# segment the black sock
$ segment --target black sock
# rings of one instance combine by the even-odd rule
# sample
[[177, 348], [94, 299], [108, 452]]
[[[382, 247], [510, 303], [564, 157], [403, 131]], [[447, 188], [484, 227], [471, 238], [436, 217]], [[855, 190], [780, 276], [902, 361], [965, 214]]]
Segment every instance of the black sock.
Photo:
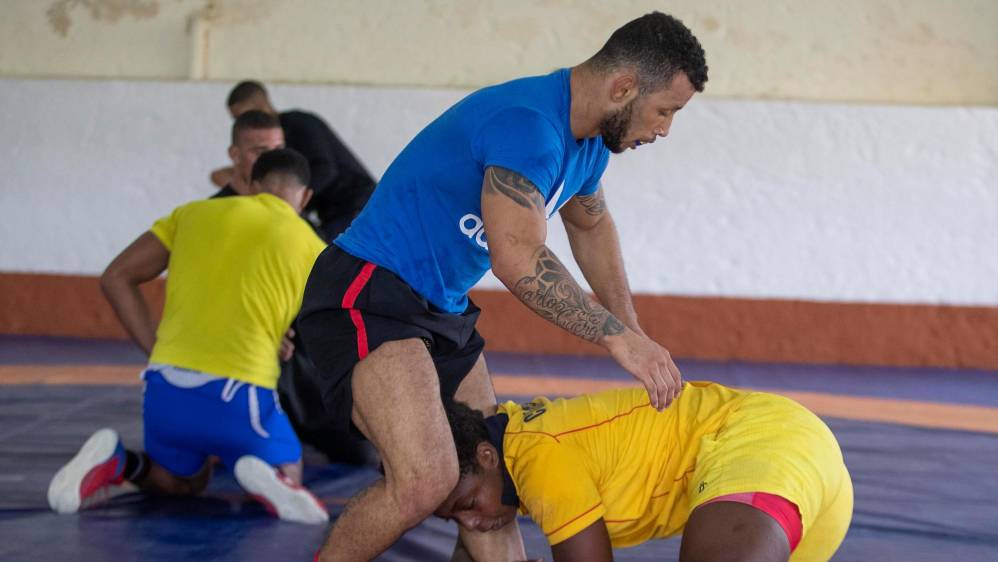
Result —
[[140, 483], [147, 475], [149, 471], [151, 462], [148, 456], [145, 452], [135, 452], [130, 450], [126, 450], [126, 461], [124, 471], [124, 478], [129, 481], [136, 484]]

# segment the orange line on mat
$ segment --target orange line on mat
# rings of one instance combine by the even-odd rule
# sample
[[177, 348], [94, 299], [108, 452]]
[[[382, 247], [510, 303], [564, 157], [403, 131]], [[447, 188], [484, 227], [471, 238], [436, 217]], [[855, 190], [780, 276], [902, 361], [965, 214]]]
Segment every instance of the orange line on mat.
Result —
[[[772, 392], [794, 399], [817, 414], [824, 416], [857, 420], [894, 423], [912, 426], [998, 433], [998, 407], [955, 404], [794, 391], [773, 390]], [[0, 365], [0, 385], [30, 384], [133, 385], [141, 384], [138, 375], [145, 365], [94, 365], [76, 366]], [[492, 379], [499, 395], [532, 396], [538, 395], [557, 396], [569, 396], [628, 386], [624, 381], [551, 376], [495, 374]]]

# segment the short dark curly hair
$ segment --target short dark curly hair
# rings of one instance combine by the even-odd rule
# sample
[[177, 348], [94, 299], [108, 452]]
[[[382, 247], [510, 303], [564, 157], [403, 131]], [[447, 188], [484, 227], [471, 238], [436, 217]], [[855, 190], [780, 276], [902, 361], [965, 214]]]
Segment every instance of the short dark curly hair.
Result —
[[478, 472], [480, 468], [477, 458], [477, 446], [484, 441], [489, 441], [489, 435], [483, 414], [461, 402], [449, 399], [444, 399], [444, 406], [456, 448], [461, 476]]
[[231, 107], [239, 103], [243, 102], [259, 95], [267, 96], [267, 92], [264, 86], [260, 82], [252, 80], [244, 80], [236, 85], [231, 91], [227, 99], [227, 107]]
[[231, 132], [231, 143], [238, 146], [239, 136], [243, 131], [252, 130], [279, 129], [282, 127], [278, 116], [257, 110], [251, 110], [243, 113], [233, 121]]
[[587, 62], [600, 71], [609, 71], [624, 67], [633, 67], [638, 71], [639, 89], [641, 93], [653, 92], [667, 85], [679, 70], [685, 73], [696, 90], [702, 92], [706, 83], [708, 69], [703, 48], [690, 30], [679, 20], [669, 15], [656, 11], [633, 20], [616, 30], [602, 48]]
[[281, 174], [294, 177], [301, 186], [308, 186], [311, 178], [308, 160], [298, 152], [289, 148], [281, 148], [265, 152], [258, 157], [252, 168], [251, 179], [255, 181], [261, 180], [271, 174]]

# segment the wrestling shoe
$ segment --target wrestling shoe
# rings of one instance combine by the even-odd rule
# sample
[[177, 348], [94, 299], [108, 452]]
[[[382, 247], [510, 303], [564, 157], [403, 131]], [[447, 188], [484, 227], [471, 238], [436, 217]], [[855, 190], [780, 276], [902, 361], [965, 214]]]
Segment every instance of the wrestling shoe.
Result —
[[235, 478], [244, 489], [257, 500], [264, 504], [271, 513], [283, 520], [309, 524], [321, 524], [329, 521], [329, 514], [320, 501], [305, 488], [291, 482], [288, 478], [273, 467], [257, 457], [246, 455], [237, 460], [234, 470]]
[[48, 488], [47, 497], [51, 509], [62, 514], [75, 513], [83, 507], [89, 507], [111, 498], [111, 487], [122, 484], [126, 460], [125, 451], [115, 430], [106, 428], [97, 431], [84, 443], [75, 457], [55, 474]]

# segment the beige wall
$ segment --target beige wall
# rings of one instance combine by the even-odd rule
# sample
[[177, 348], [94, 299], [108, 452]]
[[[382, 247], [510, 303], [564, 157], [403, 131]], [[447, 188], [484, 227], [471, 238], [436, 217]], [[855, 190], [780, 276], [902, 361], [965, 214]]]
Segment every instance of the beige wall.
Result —
[[659, 0], [238, 0], [4, 0], [0, 28], [0, 76], [32, 76], [235, 80], [246, 77], [288, 82], [471, 87], [573, 64], [592, 54], [616, 26], [653, 8], [673, 13], [690, 25], [707, 49], [711, 75], [708, 92], [711, 96], [921, 104], [998, 105], [998, 3], [994, 0]]

